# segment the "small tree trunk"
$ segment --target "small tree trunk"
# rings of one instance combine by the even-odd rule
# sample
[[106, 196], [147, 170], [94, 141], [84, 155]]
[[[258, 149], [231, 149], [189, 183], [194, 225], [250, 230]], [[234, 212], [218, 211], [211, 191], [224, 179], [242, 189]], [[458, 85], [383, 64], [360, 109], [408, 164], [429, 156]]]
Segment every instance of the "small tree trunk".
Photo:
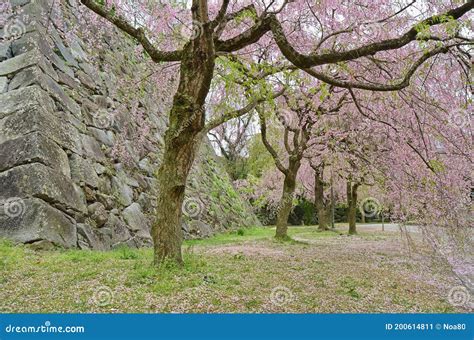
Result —
[[352, 235], [357, 233], [356, 228], [356, 209], [354, 204], [351, 204], [350, 208], [349, 206], [349, 234]]
[[282, 195], [278, 210], [276, 229], [276, 233], [275, 238], [284, 240], [288, 238], [287, 232], [288, 226], [288, 218], [290, 214], [292, 207], [292, 203], [295, 190], [296, 186], [296, 173], [289, 172], [285, 177]]
[[334, 194], [333, 177], [333, 173], [331, 168], [331, 178], [330, 187], [331, 185], [330, 191], [331, 199], [330, 208], [330, 212], [331, 228], [334, 229], [335, 227], [335, 198]]
[[353, 235], [357, 233], [356, 228], [356, 221], [357, 201], [357, 193], [358, 187], [359, 185], [357, 183], [353, 185], [349, 182], [348, 181], [347, 185], [348, 212], [349, 234], [349, 235]]
[[384, 215], [383, 210], [381, 210], [381, 214], [382, 226], [382, 231], [384, 231]]
[[324, 189], [322, 177], [320, 171], [315, 169], [314, 174], [315, 188], [314, 186], [315, 194], [315, 206], [317, 211], [318, 217], [318, 230], [323, 231], [328, 229], [327, 225], [328, 217], [327, 211], [324, 200]]

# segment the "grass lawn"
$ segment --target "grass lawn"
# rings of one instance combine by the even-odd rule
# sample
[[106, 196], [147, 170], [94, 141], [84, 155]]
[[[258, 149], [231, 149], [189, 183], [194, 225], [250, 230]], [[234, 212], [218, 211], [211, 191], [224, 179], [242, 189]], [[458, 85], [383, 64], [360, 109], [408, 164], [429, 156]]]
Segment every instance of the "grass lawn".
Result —
[[179, 312], [187, 313], [228, 312], [256, 313], [269, 312], [323, 313], [344, 312], [456, 312], [464, 311], [451, 306], [447, 301], [449, 288], [457, 285], [446, 268], [433, 265], [436, 261], [417, 239], [420, 251], [410, 254], [405, 246], [399, 233], [367, 231], [352, 237], [335, 232], [317, 232], [315, 227], [291, 227], [289, 233], [294, 241], [281, 243], [273, 240], [274, 228], [254, 228], [216, 236], [210, 239], [186, 241], [184, 246], [185, 268], [178, 268], [170, 266], [156, 269], [151, 265], [152, 253], [150, 249], [132, 249], [124, 248], [108, 252], [61, 250], [36, 252], [25, 246], [15, 246], [5, 241], [0, 241], [0, 312], [138, 312], [142, 313]]

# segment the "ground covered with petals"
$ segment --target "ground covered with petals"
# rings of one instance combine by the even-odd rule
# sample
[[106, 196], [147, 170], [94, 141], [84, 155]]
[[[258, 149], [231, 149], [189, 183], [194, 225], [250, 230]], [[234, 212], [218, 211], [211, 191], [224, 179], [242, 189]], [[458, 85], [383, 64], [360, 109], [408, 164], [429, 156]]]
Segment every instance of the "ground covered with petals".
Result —
[[186, 241], [184, 249], [186, 263], [183, 269], [169, 265], [154, 269], [151, 263], [152, 253], [150, 249], [138, 250], [123, 248], [110, 252], [81, 251], [77, 250], [34, 251], [25, 246], [14, 246], [7, 242], [0, 242], [0, 312], [75, 312], [214, 313], [234, 312], [249, 313], [278, 312], [312, 313], [359, 312], [466, 312], [462, 307], [454, 307], [448, 302], [450, 289], [459, 285], [447, 268], [424, 244], [419, 234], [410, 234], [411, 247], [406, 244], [407, 236], [396, 232], [383, 232], [361, 227], [358, 236], [346, 236], [342, 227], [335, 231], [319, 232], [312, 227], [290, 227], [291, 241], [279, 242], [273, 240], [274, 228], [258, 228], [241, 230], [204, 240]]

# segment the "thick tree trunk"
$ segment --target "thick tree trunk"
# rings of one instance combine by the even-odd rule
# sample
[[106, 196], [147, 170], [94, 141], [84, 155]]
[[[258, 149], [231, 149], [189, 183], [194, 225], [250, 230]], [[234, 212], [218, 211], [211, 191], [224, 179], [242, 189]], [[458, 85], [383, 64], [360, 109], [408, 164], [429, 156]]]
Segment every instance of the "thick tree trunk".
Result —
[[356, 228], [356, 221], [357, 201], [357, 194], [358, 186], [359, 186], [356, 182], [353, 186], [351, 182], [347, 182], [347, 193], [348, 207], [348, 211], [349, 235], [353, 235], [357, 233]]
[[324, 185], [321, 172], [315, 169], [314, 174], [315, 188], [314, 186], [315, 194], [315, 206], [317, 211], [318, 217], [318, 230], [323, 231], [328, 229], [328, 220], [329, 222], [328, 214], [328, 210], [325, 203], [324, 198]]
[[181, 220], [186, 181], [189, 171], [195, 156], [195, 146], [184, 143], [178, 148], [171, 146], [167, 146], [165, 152], [164, 159], [157, 176], [159, 189], [159, 194], [157, 202], [157, 217], [152, 230], [152, 236], [154, 244], [154, 256], [155, 264], [159, 264], [167, 259], [171, 259], [178, 263], [183, 263], [181, 251], [182, 239]]
[[181, 227], [182, 209], [187, 178], [194, 160], [197, 148], [201, 142], [205, 119], [204, 103], [209, 90], [214, 68], [214, 46], [208, 42], [204, 36], [189, 43], [185, 48], [185, 55], [181, 63], [179, 87], [174, 97], [169, 119], [169, 126], [165, 134], [165, 143], [163, 159], [157, 175], [159, 194], [157, 200], [157, 217], [152, 229], [152, 237], [154, 244], [154, 260], [157, 265], [169, 259], [179, 264], [183, 262], [181, 251], [182, 239], [182, 231]]
[[283, 189], [281, 200], [278, 207], [278, 211], [276, 225], [276, 233], [275, 238], [284, 240], [288, 238], [287, 232], [288, 226], [288, 219], [291, 212], [293, 202], [293, 198], [296, 186], [296, 174], [288, 173], [285, 177]]
[[323, 231], [328, 230], [328, 220], [327, 211], [324, 209], [318, 209], [318, 229], [319, 231]]
[[288, 169], [285, 174], [283, 189], [277, 217], [276, 233], [275, 238], [282, 240], [288, 239], [287, 231], [288, 229], [288, 219], [292, 209], [293, 200], [294, 194], [296, 187], [296, 180], [297, 174], [301, 164], [301, 158], [298, 156], [294, 157], [290, 157]]

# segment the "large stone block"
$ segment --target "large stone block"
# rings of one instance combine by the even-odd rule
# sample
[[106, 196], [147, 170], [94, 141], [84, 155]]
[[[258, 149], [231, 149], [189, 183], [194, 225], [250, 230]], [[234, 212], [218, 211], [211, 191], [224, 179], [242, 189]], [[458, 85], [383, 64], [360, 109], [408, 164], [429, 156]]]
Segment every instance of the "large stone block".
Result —
[[186, 232], [185, 238], [188, 239], [198, 239], [207, 238], [211, 236], [216, 232], [214, 231], [212, 226], [208, 225], [208, 224], [198, 220], [189, 220], [182, 229]]
[[11, 57], [11, 43], [7, 41], [5, 42], [0, 43], [0, 62], [5, 60]]
[[76, 60], [73, 56], [69, 48], [66, 47], [63, 43], [63, 41], [58, 32], [53, 25], [51, 28], [50, 26], [50, 35], [56, 46], [59, 51], [66, 62], [70, 65], [76, 68], [80, 68]]
[[111, 181], [112, 187], [112, 195], [118, 199], [118, 203], [124, 206], [129, 206], [133, 201], [133, 189], [124, 182], [121, 178], [114, 176]]
[[104, 227], [109, 228], [112, 232], [112, 247], [116, 247], [120, 245], [128, 244], [127, 242], [133, 238], [126, 224], [118, 217], [112, 214], [109, 214], [109, 218]]
[[12, 7], [23, 6], [31, 2], [33, 0], [10, 0], [11, 5]]
[[[25, 34], [18, 39], [13, 41], [11, 45], [13, 56], [17, 56], [23, 54], [32, 50], [38, 49], [44, 57], [51, 61], [54, 66], [71, 77], [74, 77], [74, 71], [69, 67], [66, 64], [56, 53], [54, 53], [46, 39], [44, 38], [48, 36], [47, 32], [42, 29], [39, 29]], [[48, 72], [53, 79], [57, 80], [54, 70], [50, 64], [50, 68], [44, 72]], [[51, 69], [54, 73], [50, 73]], [[46, 61], [44, 64], [47, 65]]]
[[77, 116], [81, 116], [81, 111], [80, 106], [65, 93], [61, 86], [59, 86], [57, 82], [46, 74], [37, 66], [32, 66], [16, 74], [11, 81], [9, 85], [9, 90], [11, 91], [21, 87], [25, 87], [36, 84], [52, 95], [52, 97], [56, 99], [60, 106], [64, 107], [68, 111]]
[[83, 249], [106, 250], [110, 249], [112, 242], [112, 237], [111, 233], [106, 233], [107, 228], [101, 229], [97, 229], [87, 224], [77, 224], [78, 241], [79, 239], [78, 245]]
[[70, 209], [83, 213], [87, 212], [85, 203], [69, 178], [54, 170], [40, 163], [34, 163], [16, 167], [0, 174], [0, 188], [2, 188], [0, 195], [0, 199], [8, 199], [14, 197], [34, 196], [42, 199], [65, 211]]
[[11, 42], [11, 52], [14, 56], [18, 56], [32, 50], [36, 49], [40, 49], [44, 55], [44, 51], [39, 47], [44, 45], [47, 46], [47, 42], [44, 39], [40, 32], [34, 31], [35, 32], [30, 32], [23, 34], [20, 38], [16, 39]]
[[49, 97], [47, 93], [38, 86], [32, 86], [5, 93], [0, 95], [0, 119], [12, 113], [19, 111], [24, 111], [33, 108], [41, 107], [48, 112], [54, 112], [55, 108], [54, 101]]
[[73, 154], [70, 158], [71, 177], [74, 182], [80, 184], [84, 183], [90, 186], [90, 187], [97, 188], [99, 183], [99, 178], [96, 173], [95, 169], [92, 163], [88, 160], [83, 158], [77, 154]]
[[80, 39], [74, 34], [70, 34], [71, 39], [70, 40], [70, 50], [75, 59], [79, 61], [84, 62], [88, 60], [88, 56], [87, 55], [84, 51], [81, 45], [82, 43]]
[[10, 140], [0, 144], [0, 172], [1, 172], [19, 165], [37, 162], [59, 170], [63, 175], [70, 178], [71, 177], [67, 154], [58, 146], [58, 145], [38, 132], [34, 132], [25, 136]]
[[139, 204], [137, 203], [133, 203], [123, 211], [123, 215], [126, 222], [130, 229], [135, 232], [141, 232], [145, 235], [149, 235], [151, 227], [150, 223], [146, 217], [143, 213]]
[[100, 202], [96, 202], [88, 206], [88, 211], [90, 219], [95, 222], [96, 227], [99, 228], [103, 227], [106, 222], [107, 222], [108, 218], [108, 213], [105, 206], [101, 203]]
[[37, 106], [35, 103], [35, 106], [27, 106], [11, 114], [0, 120], [0, 143], [34, 132], [40, 132], [45, 136], [58, 144], [65, 149], [68, 149], [80, 154], [82, 151], [79, 134], [76, 128], [69, 124], [65, 124], [60, 118], [49, 112], [43, 107]]
[[41, 69], [52, 77], [56, 80], [58, 79], [57, 73], [54, 70], [51, 65], [36, 48], [32, 50], [18, 56], [8, 59], [0, 63], [0, 76], [4, 76], [17, 73], [23, 69], [27, 68], [34, 65], [38, 65]]
[[9, 84], [9, 91], [12, 91], [22, 87], [27, 87], [34, 84], [39, 84], [38, 80], [41, 76], [42, 70], [38, 67], [33, 66], [19, 72], [13, 77]]
[[72, 76], [64, 72], [58, 71], [58, 76], [59, 78], [58, 83], [61, 85], [65, 85], [72, 89], [77, 90], [80, 88], [80, 82], [77, 80]]
[[107, 159], [106, 158], [102, 150], [100, 145], [95, 138], [92, 137], [88, 135], [82, 134], [81, 133], [82, 147], [82, 154], [86, 156], [87, 157], [100, 162], [100, 161], [104, 161]]
[[46, 240], [58, 245], [68, 248], [75, 247], [77, 242], [76, 227], [74, 223], [64, 214], [60, 211], [52, 207], [40, 199], [34, 198], [20, 199], [12, 201], [0, 200], [0, 237], [11, 239], [17, 242], [26, 243], [32, 243], [41, 240]]
[[36, 51], [42, 56], [40, 56], [38, 65], [55, 80], [58, 80], [58, 76], [53, 67], [50, 61], [53, 61], [55, 54], [52, 50], [45, 38], [47, 34], [37, 31], [32, 31], [34, 32], [29, 32], [23, 35], [18, 39], [14, 40], [11, 44], [11, 50], [14, 57], [18, 56], [28, 52]]
[[67, 110], [79, 118], [81, 115], [81, 108], [79, 104], [78, 104], [66, 94], [62, 88], [59, 84], [46, 74], [42, 74], [40, 81], [41, 86], [47, 91]]
[[38, 64], [40, 57], [36, 51], [34, 50], [27, 53], [6, 60], [0, 63], [0, 76], [5, 76], [10, 74], [15, 73], [22, 69], [26, 68], [30, 66]]
[[[50, 0], [34, 0], [36, 1], [31, 1], [26, 5], [22, 9], [19, 15], [19, 20], [26, 24], [37, 24], [46, 27], [50, 21], [51, 4]], [[34, 27], [30, 29], [36, 29]]]
[[110, 131], [107, 131], [92, 127], [88, 127], [88, 130], [93, 137], [98, 141], [103, 144], [107, 146], [113, 146], [115, 142], [115, 138], [114, 134]]

